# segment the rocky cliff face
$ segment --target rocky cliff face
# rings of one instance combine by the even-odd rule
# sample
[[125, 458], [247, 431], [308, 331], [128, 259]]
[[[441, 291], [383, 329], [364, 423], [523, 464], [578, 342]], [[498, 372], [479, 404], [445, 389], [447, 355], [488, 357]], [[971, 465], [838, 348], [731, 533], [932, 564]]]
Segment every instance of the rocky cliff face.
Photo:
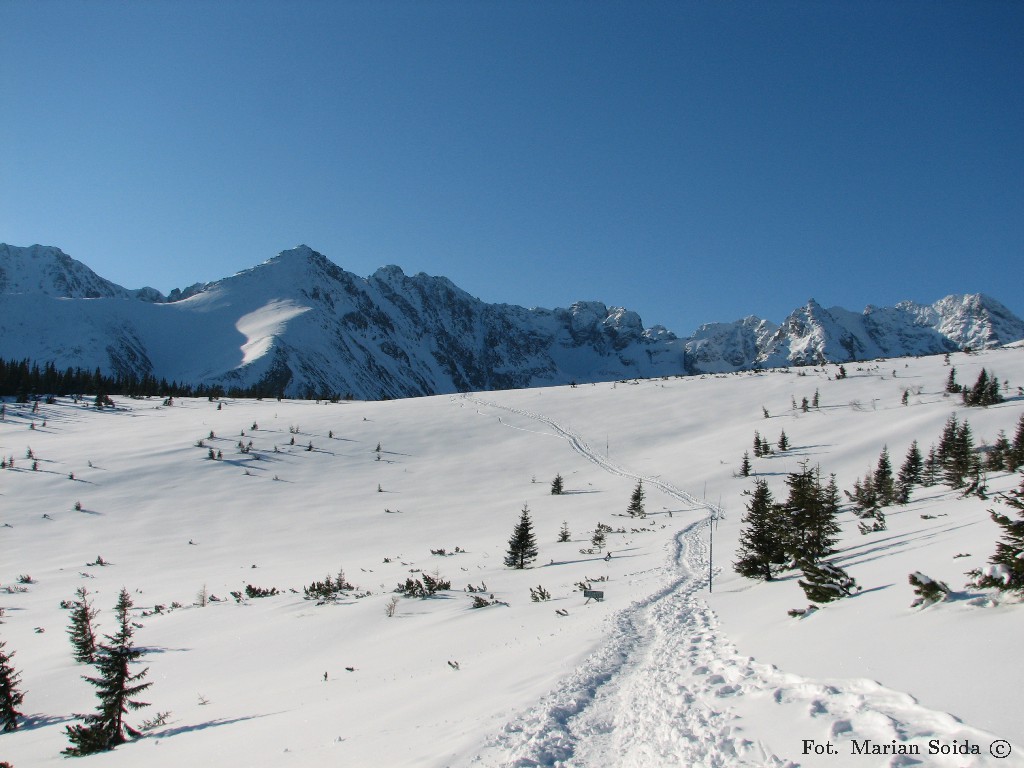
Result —
[[370, 398], [551, 385], [667, 375], [690, 374], [892, 356], [940, 353], [964, 347], [985, 348], [1024, 338], [1024, 323], [996, 301], [983, 295], [950, 296], [928, 307], [905, 302], [890, 308], [869, 307], [860, 314], [837, 308], [825, 309], [812, 300], [779, 325], [755, 317], [703, 326], [685, 340], [659, 326], [645, 328], [637, 313], [591, 301], [553, 310], [485, 304], [442, 277], [407, 275], [395, 265], [382, 268], [367, 278], [356, 277], [306, 246], [289, 250], [255, 267], [219, 281], [163, 296], [152, 289], [128, 290], [107, 281], [56, 248], [0, 246], [0, 357], [54, 362], [58, 365], [151, 376], [184, 382], [265, 387], [291, 395], [338, 393]]

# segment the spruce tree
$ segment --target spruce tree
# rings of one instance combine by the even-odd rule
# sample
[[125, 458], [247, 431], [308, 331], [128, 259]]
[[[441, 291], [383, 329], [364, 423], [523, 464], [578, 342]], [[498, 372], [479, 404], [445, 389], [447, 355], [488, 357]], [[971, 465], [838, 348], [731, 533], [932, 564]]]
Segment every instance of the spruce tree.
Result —
[[872, 517], [879, 507], [878, 495], [874, 486], [873, 472], [869, 471], [862, 480], [855, 480], [853, 487], [853, 492], [850, 496], [856, 506], [856, 514], [860, 517]]
[[568, 525], [566, 521], [564, 521], [559, 533], [557, 541], [562, 543], [570, 541], [571, 535]]
[[780, 451], [784, 452], [789, 449], [790, 445], [787, 435], [783, 429], [778, 440], [777, 444]]
[[1007, 470], [1014, 472], [1024, 465], [1024, 414], [1022, 414], [1019, 419], [1012, 445], [1012, 449], [1007, 457]]
[[970, 406], [980, 406], [985, 407], [1002, 402], [1003, 398], [999, 390], [999, 382], [996, 376], [990, 376], [983, 367], [973, 387], [962, 389], [962, 396], [964, 404]]
[[916, 485], [920, 485], [924, 475], [924, 463], [916, 439], [912, 443], [900, 468], [896, 483], [896, 499], [901, 505], [909, 502], [912, 488]]
[[734, 570], [741, 575], [750, 578], [771, 581], [779, 566], [785, 564], [786, 558], [781, 521], [781, 510], [774, 500], [765, 480], [757, 479], [753, 491], [745, 491], [750, 498], [741, 522], [744, 527], [740, 535], [737, 559], [733, 564]]
[[944, 426], [936, 451], [936, 457], [940, 466], [944, 466], [946, 462], [947, 457], [953, 453], [959, 428], [959, 423], [957, 419], [956, 414], [952, 414], [947, 420]]
[[965, 479], [971, 474], [974, 455], [974, 443], [969, 423], [965, 421], [958, 425], [953, 441], [943, 461], [943, 476], [944, 482], [954, 489], [964, 487]]
[[628, 506], [627, 511], [631, 517], [645, 518], [646, 514], [644, 506], [644, 494], [642, 480], [637, 483], [632, 494], [630, 502]]
[[945, 387], [945, 392], [950, 394], [960, 392], [962, 388], [956, 382], [956, 368], [951, 366], [947, 379]]
[[995, 472], [1007, 469], [1007, 462], [1009, 454], [1012, 452], [1012, 446], [1004, 430], [1000, 430], [988, 454], [985, 469]]
[[835, 475], [833, 472], [830, 476], [829, 482], [821, 491], [821, 502], [824, 515], [831, 517], [835, 533], [838, 534], [840, 529], [836, 520], [840, 510], [841, 502], [841, 498]]
[[785, 482], [789, 488], [789, 495], [783, 507], [787, 530], [785, 535], [787, 555], [794, 561], [804, 560], [817, 561], [833, 552], [840, 528], [836, 520], [838, 509], [837, 498], [826, 500], [820, 481], [820, 468], [811, 469], [803, 461], [800, 471], [789, 474]]
[[552, 482], [551, 487], [551, 495], [560, 495], [563, 493], [564, 485], [563, 479], [560, 474], [556, 474], [556, 475]]
[[969, 388], [964, 388], [962, 392], [962, 397], [964, 404], [969, 406], [976, 405], [983, 405], [985, 397], [988, 391], [988, 373], [983, 367], [974, 386]]
[[98, 613], [88, 600], [88, 593], [85, 587], [79, 587], [76, 593], [78, 600], [73, 603], [70, 616], [70, 625], [67, 631], [74, 649], [74, 657], [76, 661], [90, 664], [95, 661], [96, 645], [96, 637], [93, 622]]
[[896, 499], [896, 490], [887, 445], [882, 451], [879, 457], [873, 477], [873, 484], [880, 506], [890, 506]]
[[99, 703], [97, 712], [83, 717], [83, 723], [65, 727], [71, 744], [63, 753], [69, 756], [80, 756], [100, 751], [108, 751], [127, 741], [129, 737], [137, 737], [142, 734], [124, 721], [128, 711], [138, 710], [149, 705], [136, 699], [137, 695], [150, 687], [151, 683], [141, 683], [149, 668], [133, 674], [130, 667], [142, 656], [142, 652], [134, 647], [133, 638], [134, 630], [129, 611], [133, 606], [129, 593], [122, 588], [114, 612], [118, 628], [115, 634], [105, 636], [106, 643], [98, 644], [95, 665], [98, 676], [83, 678], [95, 687]]
[[931, 445], [926, 459], [924, 464], [923, 475], [923, 484], [927, 486], [933, 486], [938, 482], [939, 464], [937, 455], [937, 451], [934, 445]]
[[744, 453], [739, 472], [740, 476], [747, 477], [751, 474], [752, 467], [749, 456], [749, 452], [745, 451]]
[[520, 518], [509, 541], [508, 548], [504, 562], [507, 567], [519, 569], [523, 569], [537, 557], [538, 551], [532, 523], [529, 513], [528, 506], [524, 504]]
[[989, 510], [991, 518], [1002, 530], [1002, 539], [996, 543], [996, 552], [989, 560], [990, 565], [983, 569], [971, 571], [967, 574], [973, 577], [972, 586], [983, 588], [993, 587], [999, 590], [1024, 595], [1024, 473], [1022, 473], [1021, 483], [1018, 489], [1001, 496], [1001, 500], [1013, 509], [1017, 519], [1013, 519], [1008, 515]]
[[13, 651], [9, 653], [4, 651], [6, 642], [0, 641], [0, 724], [4, 733], [16, 730], [18, 726], [18, 718], [23, 715], [17, 708], [22, 702], [25, 694], [19, 690], [19, 682], [20, 674], [11, 665], [11, 658], [15, 655]]

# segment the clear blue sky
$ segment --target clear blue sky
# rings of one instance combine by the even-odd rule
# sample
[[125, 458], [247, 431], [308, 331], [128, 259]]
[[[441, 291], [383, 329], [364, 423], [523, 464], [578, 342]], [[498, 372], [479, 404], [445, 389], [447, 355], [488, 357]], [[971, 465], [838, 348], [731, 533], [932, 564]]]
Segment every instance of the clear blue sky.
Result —
[[645, 321], [687, 336], [698, 324], [755, 314], [778, 322], [809, 298], [855, 310], [905, 299], [929, 302], [953, 292], [987, 292], [1024, 315], [1024, 3], [1005, 0], [866, 2], [487, 2], [259, 2], [74, 2], [1, 0], [0, 10], [0, 242], [56, 245], [117, 284], [163, 290], [225, 277], [302, 242], [363, 277], [385, 263], [444, 276], [485, 301], [554, 307], [589, 298], [637, 310]]

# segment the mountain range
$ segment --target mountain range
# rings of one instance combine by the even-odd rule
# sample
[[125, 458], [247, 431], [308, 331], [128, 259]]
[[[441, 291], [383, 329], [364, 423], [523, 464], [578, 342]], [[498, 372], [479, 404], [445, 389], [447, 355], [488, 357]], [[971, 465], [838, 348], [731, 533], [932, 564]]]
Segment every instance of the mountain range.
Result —
[[825, 309], [812, 299], [779, 324], [752, 316], [730, 323], [705, 324], [684, 339], [658, 325], [645, 328], [638, 313], [596, 301], [580, 301], [567, 308], [545, 309], [482, 302], [443, 277], [405, 274], [399, 267], [386, 265], [365, 279], [348, 272], [307, 246], [296, 247], [228, 278], [163, 294], [149, 287], [130, 291], [103, 278], [56, 247], [0, 245], [0, 359], [25, 359], [119, 375], [152, 376], [183, 383], [251, 387], [292, 396], [339, 394], [368, 399], [707, 373], [933, 354], [995, 347], [1024, 338], [1024, 322], [999, 302], [983, 294], [950, 295], [928, 306], [906, 301], [891, 307], [869, 307], [859, 313], [836, 307]]

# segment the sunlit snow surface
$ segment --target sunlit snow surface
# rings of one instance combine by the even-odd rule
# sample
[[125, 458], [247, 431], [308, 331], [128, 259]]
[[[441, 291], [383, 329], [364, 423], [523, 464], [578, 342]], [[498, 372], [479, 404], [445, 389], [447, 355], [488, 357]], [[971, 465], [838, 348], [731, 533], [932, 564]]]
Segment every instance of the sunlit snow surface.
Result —
[[[750, 479], [734, 476], [756, 429], [773, 444], [785, 428], [792, 450], [753, 462], [778, 497], [785, 497], [785, 475], [807, 460], [846, 489], [873, 467], [884, 444], [897, 468], [914, 438], [926, 453], [952, 412], [969, 421], [979, 446], [1014, 430], [1024, 407], [1024, 350], [1015, 348], [951, 357], [960, 382], [971, 384], [983, 366], [1009, 384], [1007, 403], [970, 410], [942, 392], [949, 369], [940, 357], [846, 365], [850, 378], [835, 381], [836, 366], [377, 402], [116, 400], [117, 410], [103, 412], [63, 399], [36, 412], [9, 402], [0, 429], [0, 454], [16, 463], [0, 473], [0, 579], [1, 635], [22, 674], [26, 720], [18, 732], [0, 735], [0, 758], [17, 767], [66, 765], [64, 727], [96, 705], [86, 666], [73, 663], [62, 602], [83, 585], [93, 594], [101, 631], [112, 630], [111, 608], [122, 585], [132, 591], [151, 687], [132, 723], [171, 713], [142, 739], [82, 762], [97, 766], [850, 766], [915, 765], [904, 757], [851, 755], [851, 743], [918, 745], [920, 766], [1021, 766], [1024, 743], [1019, 704], [1024, 675], [1019, 653], [1024, 604], [965, 588], [967, 569], [985, 566], [999, 533], [987, 514], [994, 500], [964, 499], [943, 486], [915, 490], [911, 504], [888, 509], [888, 530], [863, 537], [847, 511], [837, 560], [864, 589], [799, 621], [785, 612], [808, 604], [794, 577], [759, 585], [730, 570]], [[501, 560], [523, 504], [531, 510], [541, 550], [534, 568], [513, 572]], [[342, 568], [363, 597], [320, 606], [303, 599], [302, 587]], [[454, 588], [431, 600], [402, 599], [393, 618], [385, 610], [399, 581], [438, 571]], [[951, 585], [953, 601], [915, 610], [907, 574], [918, 572]], [[250, 340], [263, 338], [289, 307], [278, 307], [241, 330]], [[932, 741], [981, 745], [981, 756], [928, 755]], [[634, 521], [624, 513], [637, 480], [644, 479], [648, 518]], [[249, 585], [278, 588], [280, 595], [237, 603], [228, 594]], [[599, 521], [614, 528], [605, 551], [589, 554], [591, 533]], [[1017, 488], [1020, 478], [993, 472], [987, 480], [992, 493]], [[804, 755], [804, 740], [835, 745], [837, 756]], [[604, 602], [586, 601], [576, 586], [585, 580], [606, 594]], [[1005, 739], [1014, 751], [1001, 761], [988, 754], [995, 739]], [[791, 407], [817, 390], [821, 406], [806, 413]], [[499, 604], [472, 609], [469, 585]], [[556, 472], [565, 478], [566, 494], [553, 497], [548, 490]], [[709, 508], [725, 510], [709, 541]], [[549, 590], [551, 601], [531, 602], [530, 587]], [[194, 605], [203, 585], [219, 602]], [[573, 541], [555, 541], [565, 520]]]
[[277, 300], [269, 302], [260, 308], [241, 317], [236, 323], [236, 329], [248, 339], [242, 346], [243, 356], [242, 365], [254, 362], [269, 352], [276, 336], [282, 333], [288, 321], [305, 312], [309, 311], [310, 307], [303, 307], [290, 300]]

